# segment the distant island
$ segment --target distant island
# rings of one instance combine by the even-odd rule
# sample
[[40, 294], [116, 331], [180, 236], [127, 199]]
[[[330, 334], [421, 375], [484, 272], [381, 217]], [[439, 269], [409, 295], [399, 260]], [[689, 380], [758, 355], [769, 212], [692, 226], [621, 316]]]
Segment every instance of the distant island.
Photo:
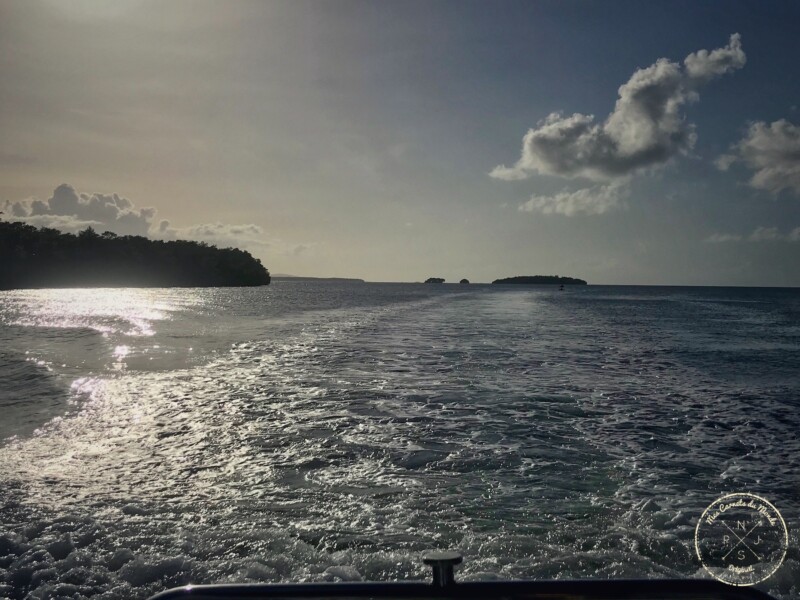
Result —
[[494, 280], [492, 284], [535, 284], [588, 285], [586, 281], [580, 279], [568, 277], [536, 275], [534, 276], [518, 276]]
[[271, 279], [268, 271], [259, 260], [247, 252], [234, 248], [221, 249], [203, 242], [153, 240], [140, 236], [119, 236], [111, 232], [97, 233], [90, 227], [76, 235], [61, 232], [51, 228], [38, 228], [19, 222], [0, 222], [0, 289], [87, 287], [198, 287], [259, 286], [269, 284]]
[[424, 283], [429, 284], [441, 284], [445, 282], [445, 278], [440, 278], [432, 277], [427, 279]]
[[465, 279], [461, 279], [459, 283], [462, 284], [468, 284], [470, 283], [468, 279], [464, 278]]
[[296, 275], [280, 274], [272, 275], [272, 280], [281, 280], [304, 281], [317, 281], [351, 283], [365, 283], [365, 279], [354, 278], [332, 277], [294, 276]]

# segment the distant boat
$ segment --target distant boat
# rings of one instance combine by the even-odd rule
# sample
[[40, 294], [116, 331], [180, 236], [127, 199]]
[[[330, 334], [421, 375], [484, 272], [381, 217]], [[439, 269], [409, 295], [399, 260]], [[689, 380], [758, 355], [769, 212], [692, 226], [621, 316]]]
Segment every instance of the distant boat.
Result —
[[561, 284], [559, 288], [559, 291], [564, 291], [564, 289], [565, 289], [563, 284]]

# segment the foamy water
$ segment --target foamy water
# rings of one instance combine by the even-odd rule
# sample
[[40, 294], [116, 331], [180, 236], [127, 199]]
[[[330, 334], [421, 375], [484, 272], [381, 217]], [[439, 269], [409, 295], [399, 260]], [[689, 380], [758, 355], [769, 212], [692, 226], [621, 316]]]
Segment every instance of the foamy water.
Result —
[[693, 551], [694, 528], [703, 509], [724, 492], [748, 491], [768, 498], [782, 511], [790, 531], [790, 549], [783, 567], [761, 587], [783, 599], [797, 596], [800, 585], [797, 529], [800, 504], [800, 291], [662, 288], [534, 288], [277, 281], [263, 289], [18, 291], [0, 293], [0, 502], [0, 596], [139, 598], [181, 583], [423, 578], [419, 554], [430, 548], [459, 548], [467, 557], [460, 578], [706, 577]]

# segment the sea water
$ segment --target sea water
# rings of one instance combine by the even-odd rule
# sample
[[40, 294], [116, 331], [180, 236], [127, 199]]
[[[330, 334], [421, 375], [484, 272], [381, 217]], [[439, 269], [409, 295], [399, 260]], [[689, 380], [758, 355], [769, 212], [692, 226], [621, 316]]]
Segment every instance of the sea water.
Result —
[[537, 578], [708, 577], [694, 552], [694, 530], [704, 508], [725, 492], [754, 492], [781, 510], [789, 530], [789, 551], [781, 568], [760, 587], [783, 599], [800, 595], [800, 440], [800, 290], [704, 288], [507, 286], [382, 284], [278, 279], [266, 288], [29, 290], [0, 292], [0, 597], [144, 598], [166, 588], [187, 583], [394, 580], [425, 578], [419, 555], [428, 549], [457, 549], [466, 556], [460, 579]]

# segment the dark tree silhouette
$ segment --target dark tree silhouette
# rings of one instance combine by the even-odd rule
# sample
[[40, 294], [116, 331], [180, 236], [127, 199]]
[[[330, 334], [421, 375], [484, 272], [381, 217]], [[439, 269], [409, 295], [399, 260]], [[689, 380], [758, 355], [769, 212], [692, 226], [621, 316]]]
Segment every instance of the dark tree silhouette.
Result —
[[76, 235], [64, 233], [50, 228], [38, 228], [19, 222], [0, 221], [0, 289], [56, 287], [179, 287], [256, 286], [270, 284], [270, 274], [260, 261], [247, 252], [234, 248], [220, 249], [205, 243], [181, 240], [171, 241], [151, 240], [141, 236], [119, 236], [109, 231], [99, 234], [90, 227]]

